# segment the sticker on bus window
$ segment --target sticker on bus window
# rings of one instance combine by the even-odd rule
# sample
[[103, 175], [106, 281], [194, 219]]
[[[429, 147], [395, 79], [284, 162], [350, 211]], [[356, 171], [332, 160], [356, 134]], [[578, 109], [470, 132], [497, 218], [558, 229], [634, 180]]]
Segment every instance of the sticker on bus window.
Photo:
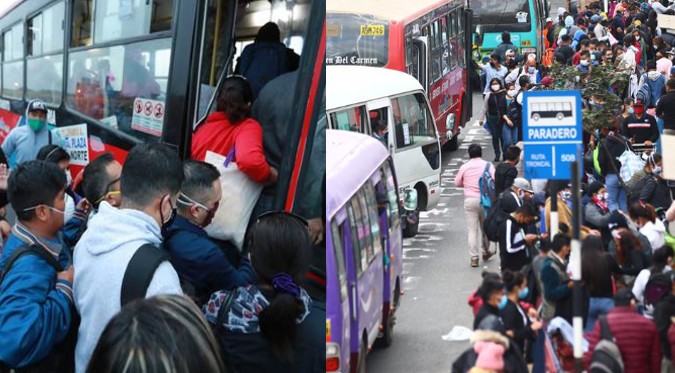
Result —
[[117, 116], [115, 115], [114, 115], [101, 119], [101, 122], [105, 125], [117, 130], [118, 129], [118, 125]]
[[340, 27], [339, 29], [339, 24], [327, 24], [326, 27], [326, 37], [332, 38], [339, 37], [340, 32], [339, 34]]
[[58, 142], [71, 157], [70, 164], [73, 165], [86, 166], [89, 162], [89, 157], [87, 128], [87, 124], [79, 124], [75, 125], [55, 128], [54, 133], [58, 139]]
[[518, 23], [527, 23], [528, 12], [521, 12], [523, 11], [516, 13], [516, 16]]
[[384, 36], [385, 32], [385, 26], [383, 25], [361, 25], [360, 28], [360, 35], [363, 36]]
[[156, 100], [141, 98], [136, 98], [134, 102], [131, 126], [132, 129], [159, 137], [162, 135], [163, 122], [164, 116], [164, 102]]
[[403, 133], [404, 145], [409, 145], [411, 142], [409, 129], [409, 125], [407, 122], [402, 124]]

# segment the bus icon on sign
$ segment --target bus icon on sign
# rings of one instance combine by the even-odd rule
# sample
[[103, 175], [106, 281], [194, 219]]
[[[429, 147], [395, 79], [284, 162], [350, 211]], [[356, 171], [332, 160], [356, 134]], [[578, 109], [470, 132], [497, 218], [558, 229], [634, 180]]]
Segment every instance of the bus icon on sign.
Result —
[[559, 122], [567, 118], [571, 118], [573, 114], [571, 102], [534, 102], [530, 104], [531, 106], [531, 120], [538, 121], [543, 118], [556, 118]]

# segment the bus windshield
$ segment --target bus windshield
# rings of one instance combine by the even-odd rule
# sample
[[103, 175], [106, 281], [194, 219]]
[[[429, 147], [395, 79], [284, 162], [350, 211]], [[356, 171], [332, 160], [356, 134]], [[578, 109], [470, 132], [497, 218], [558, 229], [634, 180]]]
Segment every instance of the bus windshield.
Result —
[[474, 24], [489, 25], [501, 25], [508, 24], [529, 25], [531, 21], [531, 16], [529, 13], [529, 0], [511, 0], [507, 1], [489, 0], [475, 0], [470, 3], [474, 16]]
[[388, 48], [389, 30], [388, 21], [370, 15], [352, 14], [328, 14], [326, 24], [327, 33], [326, 38], [326, 65], [364, 65], [380, 67], [385, 66], [388, 62]]

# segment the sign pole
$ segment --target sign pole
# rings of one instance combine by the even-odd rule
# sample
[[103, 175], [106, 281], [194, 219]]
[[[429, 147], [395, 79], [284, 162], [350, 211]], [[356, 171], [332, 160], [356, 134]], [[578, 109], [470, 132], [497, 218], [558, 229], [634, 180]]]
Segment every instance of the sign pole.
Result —
[[570, 266], [572, 273], [572, 279], [574, 283], [573, 294], [573, 331], [575, 367], [575, 372], [580, 373], [583, 371], [583, 352], [582, 348], [583, 328], [582, 296], [581, 281], [581, 244], [580, 235], [581, 221], [580, 174], [577, 160], [571, 163], [572, 180], [573, 226], [573, 236], [571, 242]]
[[558, 191], [558, 184], [556, 180], [549, 180], [550, 195], [551, 199], [550, 212], [550, 227], [548, 227], [550, 234], [551, 239], [558, 233], [559, 227], [559, 220], [557, 208], [557, 203], [558, 197], [557, 193]]

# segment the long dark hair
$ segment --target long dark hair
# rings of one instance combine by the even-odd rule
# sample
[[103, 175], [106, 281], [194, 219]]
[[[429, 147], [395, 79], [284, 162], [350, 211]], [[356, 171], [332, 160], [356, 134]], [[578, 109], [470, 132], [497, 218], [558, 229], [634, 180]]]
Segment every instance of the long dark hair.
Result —
[[[260, 217], [252, 229], [249, 244], [250, 249], [251, 263], [260, 283], [268, 286], [274, 284], [274, 278], [280, 274], [289, 275], [295, 284], [300, 283], [308, 269], [311, 244], [306, 223], [299, 218], [286, 213], [274, 213]], [[284, 361], [292, 361], [296, 331], [296, 319], [305, 311], [302, 302], [296, 297], [288, 292], [278, 289], [274, 286], [276, 293], [269, 306], [259, 314], [261, 334], [270, 344], [272, 350], [276, 357]]]
[[243, 76], [231, 76], [226, 79], [217, 102], [217, 111], [223, 112], [227, 114], [229, 119], [232, 124], [236, 124], [250, 116], [251, 110], [251, 104], [253, 100], [253, 95], [250, 83]]
[[592, 295], [601, 289], [606, 288], [607, 282], [611, 282], [611, 274], [608, 261], [605, 253], [602, 238], [590, 235], [582, 242], [582, 278]]

